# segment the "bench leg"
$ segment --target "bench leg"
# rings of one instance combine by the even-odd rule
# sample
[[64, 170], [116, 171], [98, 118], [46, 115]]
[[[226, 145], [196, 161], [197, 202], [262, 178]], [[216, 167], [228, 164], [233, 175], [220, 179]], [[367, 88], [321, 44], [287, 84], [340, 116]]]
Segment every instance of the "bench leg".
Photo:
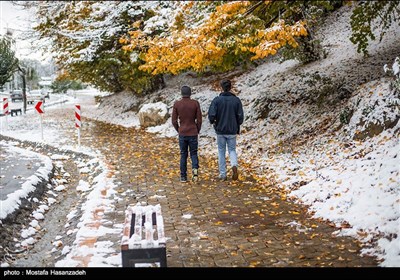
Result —
[[124, 250], [121, 252], [122, 258], [122, 267], [134, 267], [138, 263], [152, 263], [159, 262], [161, 267], [167, 267], [166, 252], [166, 248], [165, 247], [161, 248], [152, 248], [134, 249]]

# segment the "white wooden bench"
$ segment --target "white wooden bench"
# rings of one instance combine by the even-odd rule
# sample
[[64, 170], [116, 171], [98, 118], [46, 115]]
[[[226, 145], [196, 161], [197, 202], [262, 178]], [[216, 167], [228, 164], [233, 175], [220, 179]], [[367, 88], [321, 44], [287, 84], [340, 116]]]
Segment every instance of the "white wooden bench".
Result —
[[129, 206], [125, 212], [125, 222], [121, 244], [122, 266], [125, 267], [135, 267], [137, 263], [157, 264], [162, 267], [167, 267], [166, 254], [166, 242], [164, 232], [164, 227], [163, 218], [161, 212], [161, 207], [159, 204], [154, 206], [150, 205], [144, 206], [138, 204], [134, 206]]

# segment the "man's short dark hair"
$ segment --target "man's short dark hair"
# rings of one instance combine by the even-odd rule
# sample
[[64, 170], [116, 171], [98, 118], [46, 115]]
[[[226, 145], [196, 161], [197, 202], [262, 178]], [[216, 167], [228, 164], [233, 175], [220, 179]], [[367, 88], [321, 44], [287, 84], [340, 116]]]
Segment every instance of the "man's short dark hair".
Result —
[[191, 88], [188, 86], [182, 86], [181, 91], [182, 96], [190, 96], [191, 94]]
[[230, 90], [231, 88], [231, 81], [227, 79], [225, 79], [221, 81], [220, 84], [220, 85], [225, 92]]

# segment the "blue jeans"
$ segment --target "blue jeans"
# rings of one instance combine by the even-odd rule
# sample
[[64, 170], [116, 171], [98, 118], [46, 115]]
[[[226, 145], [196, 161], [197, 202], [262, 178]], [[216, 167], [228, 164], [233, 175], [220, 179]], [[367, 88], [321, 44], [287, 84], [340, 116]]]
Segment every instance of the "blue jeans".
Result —
[[199, 167], [198, 154], [198, 136], [179, 136], [180, 156], [180, 173], [181, 177], [187, 177], [187, 167], [188, 149], [189, 149], [192, 166], [192, 169], [198, 169]]
[[226, 161], [225, 157], [226, 153], [226, 147], [228, 147], [228, 150], [231, 166], [238, 166], [238, 163], [236, 151], [236, 135], [223, 135], [217, 134], [218, 156], [219, 172], [219, 176], [222, 177], [226, 177]]

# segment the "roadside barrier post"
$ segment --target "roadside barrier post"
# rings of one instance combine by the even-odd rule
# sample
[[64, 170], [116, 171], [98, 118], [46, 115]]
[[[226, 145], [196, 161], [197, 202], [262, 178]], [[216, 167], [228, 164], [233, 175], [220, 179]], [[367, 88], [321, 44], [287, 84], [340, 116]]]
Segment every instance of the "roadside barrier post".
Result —
[[5, 127], [6, 131], [8, 128], [8, 117], [9, 111], [8, 98], [3, 98], [3, 113], [5, 117], [5, 124], [6, 122]]
[[81, 119], [81, 106], [78, 104], [76, 104], [75, 107], [75, 127], [77, 128], [78, 136], [78, 145], [80, 148], [80, 135]]

